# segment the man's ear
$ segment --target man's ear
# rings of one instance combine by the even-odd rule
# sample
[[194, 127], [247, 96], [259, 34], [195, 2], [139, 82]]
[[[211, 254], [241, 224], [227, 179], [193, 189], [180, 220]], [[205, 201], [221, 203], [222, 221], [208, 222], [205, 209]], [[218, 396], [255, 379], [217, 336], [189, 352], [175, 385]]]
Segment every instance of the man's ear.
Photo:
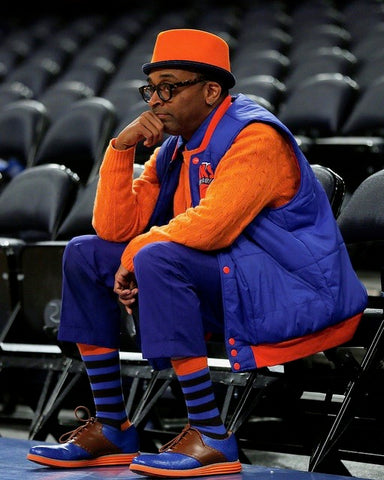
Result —
[[208, 81], [205, 86], [205, 90], [206, 94], [205, 93], [205, 98], [207, 105], [211, 106], [215, 104], [219, 99], [221, 95], [222, 89], [222, 88], [219, 83], [212, 81]]

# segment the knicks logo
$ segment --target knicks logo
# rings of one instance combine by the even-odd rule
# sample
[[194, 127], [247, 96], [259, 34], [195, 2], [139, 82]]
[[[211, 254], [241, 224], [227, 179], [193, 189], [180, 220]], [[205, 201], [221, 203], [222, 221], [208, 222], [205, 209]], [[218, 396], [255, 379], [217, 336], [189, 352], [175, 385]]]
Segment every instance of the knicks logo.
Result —
[[204, 198], [208, 187], [214, 179], [214, 173], [212, 169], [211, 164], [207, 162], [203, 162], [200, 164], [199, 171], [199, 186], [200, 198]]

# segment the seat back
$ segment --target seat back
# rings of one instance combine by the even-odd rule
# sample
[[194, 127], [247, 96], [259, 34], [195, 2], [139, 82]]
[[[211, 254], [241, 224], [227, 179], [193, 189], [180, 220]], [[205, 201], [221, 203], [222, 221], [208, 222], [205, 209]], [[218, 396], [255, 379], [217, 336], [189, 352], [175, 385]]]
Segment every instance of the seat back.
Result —
[[0, 196], [0, 236], [21, 239], [25, 241], [34, 241], [54, 239], [60, 224], [74, 202], [79, 182], [78, 178], [71, 170], [56, 164], [47, 164], [26, 169], [14, 178], [5, 188]]
[[47, 112], [43, 104], [35, 100], [25, 99], [12, 102], [5, 106], [0, 111], [0, 157], [4, 159], [16, 158], [20, 164], [24, 167], [30, 166], [37, 149], [46, 131], [48, 124], [48, 119]]
[[[310, 458], [309, 471], [329, 473], [336, 467], [345, 454], [345, 441], [349, 444], [347, 451], [354, 451], [347, 434], [352, 433], [353, 421], [358, 418], [361, 422], [359, 428], [364, 440], [363, 444], [355, 439], [359, 447], [357, 452], [372, 459], [380, 457], [382, 449], [381, 429], [376, 436], [371, 429], [373, 425], [381, 423], [376, 420], [382, 418], [382, 363], [384, 344], [384, 328], [383, 279], [384, 257], [382, 253], [384, 240], [384, 169], [366, 177], [354, 192], [338, 219], [339, 227], [351, 256], [352, 261], [357, 273], [363, 281], [367, 281], [367, 272], [375, 273], [378, 292], [374, 292], [366, 282], [369, 297], [368, 306], [364, 312], [362, 320], [352, 340], [342, 348], [338, 348], [331, 353], [341, 377], [349, 374], [342, 402], [332, 422]], [[364, 430], [360, 430], [365, 427], [375, 441], [366, 443]], [[342, 353], [338, 360], [337, 352]]]
[[341, 176], [339, 175], [330, 168], [319, 164], [315, 164], [310, 166], [311, 167], [324, 189], [330, 202], [334, 216], [337, 218], [340, 212], [341, 208], [344, 198], [346, 189], [345, 184]]
[[59, 117], [49, 128], [34, 159], [34, 164], [39, 165], [50, 163], [62, 164], [69, 168], [78, 175], [83, 184], [87, 183], [97, 172], [112, 131], [115, 121], [115, 111], [113, 105], [107, 100], [96, 96], [75, 102], [68, 112]]
[[50, 123], [54, 123], [60, 116], [69, 111], [73, 103], [80, 100], [92, 97], [93, 95], [93, 91], [81, 82], [61, 82], [55, 85], [48, 89], [39, 97], [39, 101], [46, 107]]
[[306, 135], [310, 137], [322, 137], [338, 135], [355, 101], [358, 90], [358, 85], [350, 78], [337, 73], [332, 74], [321, 74], [315, 75], [302, 83], [287, 96], [281, 107], [279, 114], [279, 119], [289, 127], [295, 135]]
[[[21, 264], [21, 256], [24, 248], [35, 241], [50, 240], [56, 237], [58, 228], [74, 202], [80, 179], [69, 170], [57, 165], [44, 165], [37, 167], [32, 167], [25, 170], [9, 182], [0, 196], [0, 264], [2, 280], [0, 286], [0, 338], [4, 333], [5, 327], [11, 319], [15, 320], [15, 311], [19, 308], [20, 296], [22, 290], [23, 278]], [[40, 290], [46, 291], [51, 288], [51, 279], [45, 278]], [[39, 297], [39, 289], [35, 289], [34, 293], [35, 297]], [[39, 262], [39, 268], [42, 269], [42, 263]], [[21, 324], [20, 331], [25, 330]]]
[[343, 134], [348, 135], [375, 136], [384, 137], [384, 119], [382, 107], [384, 103], [384, 73], [382, 70], [380, 77], [368, 87], [357, 100], [349, 117], [343, 127]]
[[[92, 224], [93, 207], [97, 185], [98, 178], [96, 177], [85, 186], [80, 185], [76, 197], [59, 228], [56, 236], [50, 240], [28, 243], [23, 248], [20, 255], [20, 269], [23, 275], [23, 279], [20, 289], [20, 297], [21, 311], [17, 320], [7, 336], [7, 342], [47, 344], [56, 344], [56, 336], [60, 318], [62, 282], [62, 259], [66, 244], [74, 236], [86, 234], [95, 234]], [[134, 165], [134, 177], [138, 177], [143, 169], [143, 165]], [[33, 168], [47, 168], [43, 166]]]

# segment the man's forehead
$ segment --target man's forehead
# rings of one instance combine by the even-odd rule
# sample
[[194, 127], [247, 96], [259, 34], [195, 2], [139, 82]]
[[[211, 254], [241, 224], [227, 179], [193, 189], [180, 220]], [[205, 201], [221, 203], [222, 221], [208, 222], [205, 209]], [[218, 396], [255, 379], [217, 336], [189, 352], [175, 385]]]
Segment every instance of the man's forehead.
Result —
[[177, 80], [186, 78], [190, 78], [192, 72], [187, 70], [179, 69], [166, 69], [162, 68], [160, 69], [155, 69], [151, 71], [147, 78], [148, 81], [153, 81], [153, 79], [160, 80]]

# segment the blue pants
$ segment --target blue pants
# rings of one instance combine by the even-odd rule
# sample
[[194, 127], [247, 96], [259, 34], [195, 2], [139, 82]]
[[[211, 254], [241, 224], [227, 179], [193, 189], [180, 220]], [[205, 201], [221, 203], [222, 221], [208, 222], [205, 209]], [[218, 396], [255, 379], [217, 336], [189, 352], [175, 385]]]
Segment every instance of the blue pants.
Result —
[[[173, 357], [206, 355], [205, 333], [210, 332], [223, 332], [222, 294], [219, 267], [216, 255], [209, 252], [198, 251], [172, 242], [156, 242], [141, 249], [134, 259], [135, 273], [139, 291], [138, 298], [141, 347], [144, 359], [168, 359]], [[113, 291], [114, 276], [120, 264], [120, 259], [126, 244], [105, 241], [94, 235], [86, 235], [73, 238], [68, 244], [64, 252], [62, 309], [58, 340], [96, 345], [112, 348], [119, 348], [119, 343], [121, 320], [121, 310], [116, 296]]]

